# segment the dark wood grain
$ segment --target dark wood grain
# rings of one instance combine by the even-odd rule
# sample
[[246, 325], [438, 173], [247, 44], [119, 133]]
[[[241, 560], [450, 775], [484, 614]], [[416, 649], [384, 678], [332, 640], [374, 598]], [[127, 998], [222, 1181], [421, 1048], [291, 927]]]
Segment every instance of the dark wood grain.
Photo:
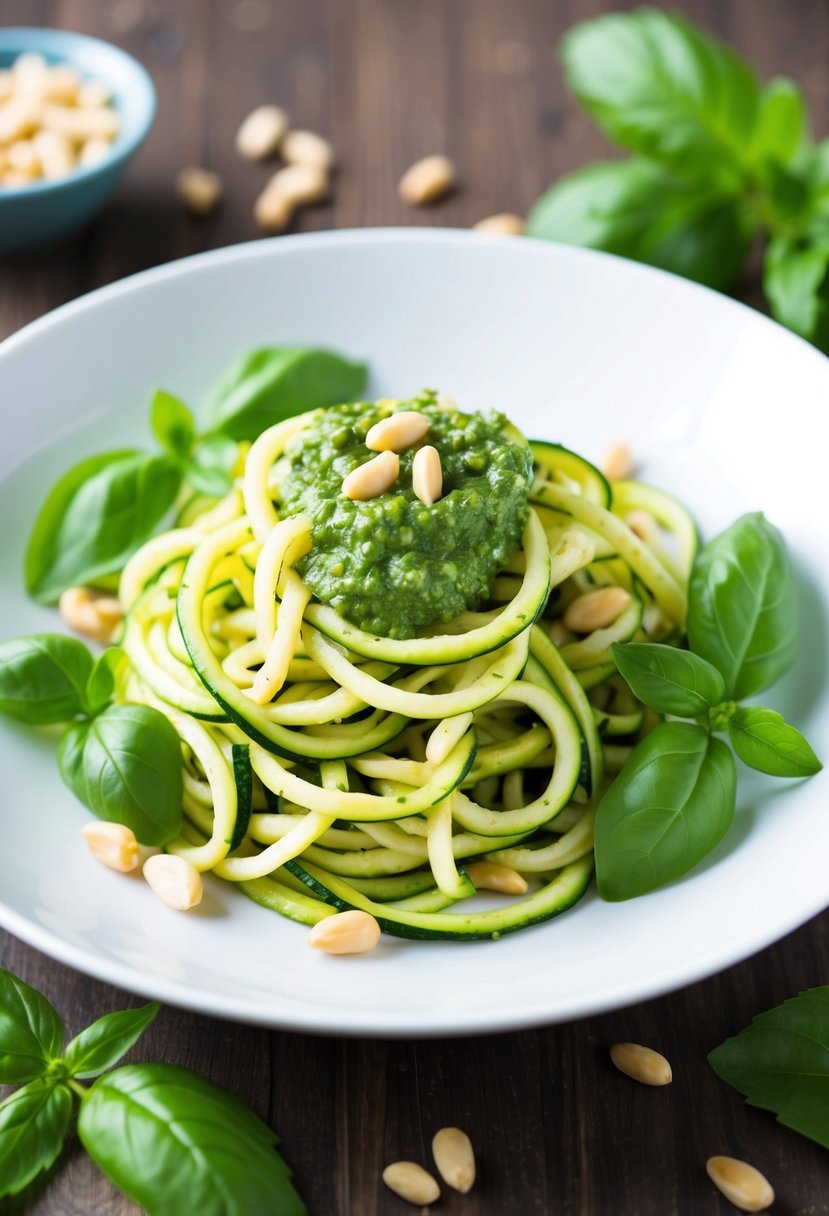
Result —
[[[83, 233], [55, 249], [0, 262], [0, 337], [86, 290], [171, 258], [257, 236], [250, 207], [268, 169], [242, 164], [232, 147], [240, 118], [265, 99], [284, 103], [296, 123], [332, 137], [340, 163], [332, 200], [299, 216], [298, 229], [394, 223], [466, 226], [495, 210], [524, 210], [556, 175], [609, 151], [602, 137], [566, 95], [556, 60], [556, 42], [569, 23], [617, 6], [594, 0], [112, 0], [0, 0], [1, 23], [58, 25], [97, 34], [121, 44], [147, 64], [159, 92], [159, 120], [110, 208]], [[388, 1161], [402, 1157], [429, 1162], [429, 1138], [440, 1125], [457, 1124], [468, 1130], [479, 1152], [479, 1183], [468, 1196], [446, 1195], [440, 1207], [449, 1216], [656, 1216], [731, 1213], [704, 1175], [704, 1160], [714, 1151], [746, 1156], [775, 1182], [778, 1216], [818, 1216], [829, 1211], [829, 1157], [720, 1084], [705, 1062], [706, 1052], [762, 1010], [829, 978], [829, 920], [825, 915], [754, 958], [714, 978], [642, 1006], [564, 1026], [490, 1038], [417, 1042], [347, 1041], [273, 1033], [165, 1009], [133, 1056], [187, 1064], [239, 1093], [278, 1130], [312, 1216], [400, 1216], [410, 1209], [383, 1188], [379, 1172]], [[805, 86], [817, 135], [829, 133], [829, 7], [824, 0], [681, 0], [671, 5], [736, 43], [764, 75], [789, 74]], [[133, 1211], [72, 1143], [47, 1179], [0, 1211], [55, 1216], [124, 1216]], [[54, 963], [0, 932], [0, 962], [51, 996], [73, 1034], [94, 1017], [136, 1000]], [[461, 189], [437, 208], [413, 212], [396, 197], [396, 181], [411, 160], [444, 149], [458, 161]], [[611, 1068], [606, 1049], [621, 1038], [657, 1044], [674, 1064], [674, 1084], [657, 1092], [638, 1087]], [[202, 222], [184, 216], [172, 195], [173, 174], [188, 161], [218, 169], [227, 190], [221, 210]], [[751, 273], [740, 287], [745, 299], [760, 299]]]

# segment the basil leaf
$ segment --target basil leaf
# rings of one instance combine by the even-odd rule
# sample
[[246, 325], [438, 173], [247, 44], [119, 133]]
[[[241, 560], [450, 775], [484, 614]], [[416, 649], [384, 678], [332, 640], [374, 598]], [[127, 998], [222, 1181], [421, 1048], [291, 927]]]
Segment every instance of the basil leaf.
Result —
[[192, 413], [185, 403], [173, 395], [159, 388], [154, 394], [151, 404], [151, 428], [155, 437], [163, 449], [175, 456], [184, 458], [190, 453], [195, 439], [195, 427]]
[[745, 1096], [751, 1105], [771, 1110], [776, 1114], [779, 1122], [829, 1148], [829, 985], [809, 990], [754, 1018], [751, 1025], [736, 1036], [728, 1039], [709, 1054], [708, 1059], [718, 1076]]
[[116, 685], [118, 670], [126, 660], [125, 652], [119, 647], [114, 646], [106, 649], [96, 661], [89, 676], [85, 691], [85, 711], [91, 715], [96, 714], [112, 700]]
[[63, 1027], [57, 1012], [44, 996], [9, 972], [0, 967], [0, 1084], [20, 1084], [36, 1079], [45, 1073], [51, 1060], [59, 1057], [63, 1039]]
[[87, 682], [93, 667], [93, 659], [86, 646], [76, 639], [56, 634], [39, 634], [0, 643], [0, 711], [30, 725], [42, 725], [66, 722], [77, 716], [84, 707]]
[[181, 483], [181, 471], [171, 459], [126, 452], [92, 459], [76, 467], [56, 485], [43, 506], [31, 534], [25, 560], [26, 585], [30, 594], [43, 603], [53, 603], [68, 586], [94, 584], [97, 580], [121, 570], [130, 556], [151, 536], [172, 505]]
[[738, 710], [729, 722], [729, 735], [735, 752], [747, 765], [761, 772], [776, 776], [796, 778], [811, 776], [822, 769], [822, 764], [804, 736], [793, 727], [787, 724], [781, 714], [773, 710], [759, 707], [746, 707]]
[[161, 713], [147, 706], [112, 704], [91, 721], [71, 725], [59, 744], [58, 761], [62, 778], [78, 799], [102, 819], [120, 823], [131, 828], [142, 845], [161, 846], [176, 835], [181, 825], [182, 784], [180, 743], [174, 727]]
[[595, 849], [598, 891], [605, 900], [618, 901], [646, 893], [684, 875], [717, 845], [731, 825], [735, 808], [736, 778], [734, 758], [725, 744], [694, 723], [662, 723], [637, 745], [599, 804], [595, 829]]
[[829, 233], [821, 233], [809, 238], [777, 237], [770, 242], [764, 257], [763, 285], [776, 320], [813, 343], [824, 352], [829, 352]]
[[562, 51], [568, 84], [593, 118], [613, 140], [639, 154], [660, 162], [688, 180], [739, 187], [745, 176], [742, 166], [754, 130], [759, 104], [759, 86], [747, 64], [725, 45], [704, 34], [680, 18], [651, 8], [631, 14], [612, 14], [575, 26], [563, 38]]
[[160, 1007], [157, 1001], [137, 1009], [117, 1012], [102, 1017], [89, 1026], [68, 1044], [64, 1057], [64, 1061], [72, 1076], [83, 1079], [97, 1076], [117, 1063], [139, 1039], [156, 1016]]
[[756, 223], [739, 200], [695, 189], [654, 163], [638, 159], [593, 164], [561, 179], [536, 202], [527, 219], [527, 235], [617, 254], [676, 273], [715, 288], [727, 287], [738, 274], [756, 229]]
[[772, 80], [764, 87], [760, 96], [756, 123], [748, 149], [749, 161], [758, 164], [773, 161], [786, 166], [795, 161], [806, 151], [808, 140], [806, 113], [803, 95], [799, 88], [790, 80], [780, 77]]
[[13, 1094], [0, 1105], [0, 1197], [16, 1194], [29, 1184], [37, 1175], [51, 1166], [58, 1156], [67, 1137], [72, 1110], [72, 1098], [68, 1087], [37, 1079]]
[[151, 1216], [179, 1216], [186, 1212], [198, 1212], [200, 1216], [250, 1216], [254, 1213], [277, 1213], [281, 1216], [302, 1216], [306, 1209], [293, 1188], [289, 1171], [276, 1150], [277, 1138], [238, 1098], [186, 1070], [168, 1065], [133, 1065], [103, 1076], [93, 1085], [79, 1115], [78, 1130], [85, 1149], [105, 1174]]
[[688, 637], [691, 650], [714, 665], [724, 677], [726, 699], [743, 699], [771, 685], [790, 667], [796, 653], [798, 616], [795, 589], [782, 536], [760, 513], [746, 514], [701, 549], [693, 566], [689, 588]]
[[235, 362], [223, 376], [209, 403], [210, 416], [216, 430], [236, 440], [253, 440], [264, 430], [277, 422], [317, 407], [325, 407], [355, 399], [364, 387], [366, 376], [365, 364], [352, 362], [332, 351], [314, 349], [269, 347], [255, 350]]
[[628, 644], [614, 643], [610, 649], [617, 668], [639, 700], [661, 713], [691, 718], [706, 713], [708, 709], [722, 701], [724, 693], [724, 681], [718, 670], [705, 660], [690, 652], [662, 644], [633, 642]]

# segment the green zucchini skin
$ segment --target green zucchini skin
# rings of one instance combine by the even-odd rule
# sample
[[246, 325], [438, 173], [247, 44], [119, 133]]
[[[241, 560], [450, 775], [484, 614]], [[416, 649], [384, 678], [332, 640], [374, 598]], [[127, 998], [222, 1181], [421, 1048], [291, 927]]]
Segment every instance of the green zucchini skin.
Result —
[[230, 843], [230, 853], [240, 846], [248, 830], [252, 812], [253, 778], [248, 745], [234, 743], [231, 747], [232, 768], [237, 794], [237, 808], [236, 821]]
[[558, 473], [578, 483], [586, 497], [609, 510], [613, 496], [609, 481], [599, 469], [580, 455], [560, 444], [542, 440], [531, 439], [530, 446], [536, 464], [544, 469], [553, 477]]

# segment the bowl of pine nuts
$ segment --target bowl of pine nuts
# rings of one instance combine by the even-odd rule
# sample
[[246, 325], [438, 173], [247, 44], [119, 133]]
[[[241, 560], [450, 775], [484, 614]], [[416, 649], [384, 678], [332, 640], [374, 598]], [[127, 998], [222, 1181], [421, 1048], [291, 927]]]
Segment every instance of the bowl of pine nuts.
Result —
[[25, 251], [63, 237], [91, 218], [111, 196], [126, 166], [150, 130], [155, 112], [155, 90], [148, 74], [136, 60], [117, 47], [88, 36], [61, 30], [0, 28], [0, 255]]

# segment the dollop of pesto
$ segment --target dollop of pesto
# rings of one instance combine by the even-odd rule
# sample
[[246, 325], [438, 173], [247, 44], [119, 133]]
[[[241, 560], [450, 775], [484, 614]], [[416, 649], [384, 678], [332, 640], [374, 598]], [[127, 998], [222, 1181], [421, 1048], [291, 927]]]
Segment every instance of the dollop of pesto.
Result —
[[[501, 412], [463, 414], [429, 390], [408, 401], [385, 399], [372, 404], [360, 403], [331, 407], [298, 436], [277, 469], [281, 515], [307, 514], [313, 521], [312, 549], [298, 564], [298, 570], [317, 597], [355, 625], [374, 634], [397, 639], [411, 638], [418, 629], [450, 620], [464, 610], [478, 607], [487, 599], [493, 578], [518, 545], [527, 514], [533, 460], [526, 441]], [[429, 431], [421, 442], [400, 454], [400, 477], [390, 490], [367, 502], [352, 501], [342, 494], [342, 481], [354, 469], [377, 455], [364, 445], [369, 427], [400, 409], [419, 410], [429, 419]], [[412, 490], [412, 463], [417, 449], [428, 444], [438, 449], [443, 471], [443, 495], [433, 506], [424, 506]]]

